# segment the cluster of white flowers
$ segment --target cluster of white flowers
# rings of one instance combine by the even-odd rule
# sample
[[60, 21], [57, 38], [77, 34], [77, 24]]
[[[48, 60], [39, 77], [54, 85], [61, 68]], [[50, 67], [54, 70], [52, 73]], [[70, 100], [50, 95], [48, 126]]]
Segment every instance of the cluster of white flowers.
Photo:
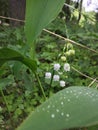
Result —
[[[64, 70], [67, 71], [65, 72], [70, 71], [70, 64], [69, 63], [65, 63], [64, 66]], [[54, 65], [54, 70], [57, 71], [59, 70], [61, 66], [60, 65], [59, 63], [55, 64]]]
[[[45, 75], [46, 80], [47, 79], [51, 79], [52, 74], [50, 72], [46, 72]], [[60, 80], [60, 76], [58, 75], [54, 75], [53, 77], [53, 81], [59, 81]], [[60, 86], [63, 87], [65, 87], [65, 81], [61, 80], [60, 82]]]
[[[60, 86], [63, 87], [65, 87], [66, 83], [64, 82], [66, 81], [60, 80], [60, 76], [59, 75], [58, 76], [61, 65], [59, 63], [55, 63], [57, 64], [54, 64], [54, 71], [58, 71], [58, 74], [53, 75], [53, 80], [54, 82], [59, 81], [60, 82]], [[69, 70], [70, 72], [70, 65], [67, 63], [65, 63], [63, 67], [64, 71], [68, 72]], [[45, 75], [45, 79], [51, 79], [52, 78], [52, 74], [50, 72], [46, 72]]]

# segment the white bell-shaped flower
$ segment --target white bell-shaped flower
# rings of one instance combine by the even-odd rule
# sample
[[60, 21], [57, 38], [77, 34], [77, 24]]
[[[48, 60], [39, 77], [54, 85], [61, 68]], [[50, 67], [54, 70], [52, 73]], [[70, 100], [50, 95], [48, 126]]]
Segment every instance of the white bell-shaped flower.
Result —
[[54, 65], [54, 70], [58, 71], [60, 69], [60, 65], [61, 64], [57, 63], [55, 64]]
[[65, 81], [61, 80], [60, 82], [60, 86], [63, 87], [65, 87], [65, 83], [66, 85]]
[[46, 72], [45, 75], [46, 80], [47, 79], [51, 79], [51, 73], [50, 72]]
[[65, 72], [70, 71], [70, 65], [67, 63], [64, 64], [64, 70], [67, 71]]
[[54, 75], [53, 77], [53, 81], [59, 81], [60, 77], [59, 75]]

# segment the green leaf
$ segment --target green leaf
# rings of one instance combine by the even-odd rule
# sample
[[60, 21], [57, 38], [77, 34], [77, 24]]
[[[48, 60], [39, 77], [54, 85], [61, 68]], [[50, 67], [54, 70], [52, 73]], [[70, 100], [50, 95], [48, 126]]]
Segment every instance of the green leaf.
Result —
[[13, 60], [22, 62], [24, 64], [30, 68], [33, 72], [35, 72], [37, 68], [37, 65], [35, 60], [31, 60], [30, 58], [25, 57], [20, 53], [16, 51], [9, 48], [0, 48], [0, 66], [2, 66], [5, 62]]
[[66, 0], [26, 0], [26, 22], [25, 29], [27, 40], [27, 41], [29, 44], [33, 43], [33, 42], [41, 32], [43, 28], [47, 26], [57, 15], [60, 11], [65, 1]]
[[5, 87], [11, 85], [13, 82], [14, 84], [14, 76], [10, 76], [12, 75], [8, 76], [9, 77], [5, 78], [0, 79], [0, 90], [5, 89]]
[[82, 127], [92, 126], [93, 125], [98, 124], [98, 92], [96, 89], [84, 87], [69, 87], [59, 92], [53, 96], [48, 100], [36, 109], [23, 123], [17, 130], [33, 130], [31, 129], [38, 130], [62, 130], [71, 128]]

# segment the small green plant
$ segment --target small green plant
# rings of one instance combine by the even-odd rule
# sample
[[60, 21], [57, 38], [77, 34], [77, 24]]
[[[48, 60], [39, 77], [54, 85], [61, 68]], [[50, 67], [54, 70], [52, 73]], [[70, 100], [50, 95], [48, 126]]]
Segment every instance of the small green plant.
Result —
[[[57, 93], [49, 99], [44, 90], [44, 85], [41, 81], [39, 77], [39, 69], [37, 64], [38, 62], [36, 56], [35, 47], [36, 49], [36, 43], [37, 39], [41, 32], [57, 15], [61, 9], [65, 1], [66, 0], [45, 0], [33, 1], [27, 0], [26, 3], [26, 15], [25, 32], [26, 36], [28, 49], [29, 51], [28, 55], [22, 54], [20, 52], [13, 49], [4, 47], [5, 48], [0, 48], [0, 66], [2, 66], [5, 62], [12, 61], [17, 61], [22, 63], [28, 67], [31, 71], [30, 72], [35, 78], [37, 86], [35, 87], [40, 90], [41, 90], [41, 95], [44, 95], [43, 96], [42, 101], [38, 102], [37, 104], [35, 100], [32, 101], [32, 104], [38, 105], [43, 102], [43, 99], [45, 102], [41, 105], [36, 109], [36, 110], [32, 112], [28, 118], [16, 129], [19, 130], [32, 130], [32, 128], [35, 130], [57, 130], [74, 128], [81, 127], [87, 127], [98, 124], [98, 111], [97, 113], [98, 105], [98, 93], [96, 89], [89, 88], [85, 87], [72, 87], [66, 88], [61, 91]], [[42, 78], [47, 80], [49, 80], [45, 83], [50, 86], [58, 86], [58, 84], [62, 87], [66, 87], [66, 82], [64, 77], [61, 77], [61, 81], [59, 82], [60, 77], [59, 75], [65, 71], [67, 72], [70, 71], [70, 66], [68, 60], [69, 56], [73, 56], [75, 54], [75, 50], [73, 48], [72, 44], [69, 43], [64, 46], [63, 51], [59, 56], [59, 57], [62, 62], [62, 64], [61, 65], [59, 61], [54, 64], [54, 69], [53, 69], [51, 74], [50, 71], [46, 72], [45, 77]], [[15, 118], [22, 113], [23, 109], [25, 111], [21, 101], [21, 105], [18, 106], [22, 110], [18, 109], [17, 109]], [[10, 109], [8, 105], [7, 101], [4, 95], [1, 86], [1, 93], [4, 100], [10, 116]], [[28, 92], [26, 92], [26, 97], [24, 98], [28, 97]], [[36, 91], [35, 95], [39, 94]], [[53, 46], [47, 46], [51, 48]], [[52, 58], [46, 58], [49, 60]], [[63, 71], [58, 71], [61, 69]], [[45, 54], [46, 56], [46, 51]]]

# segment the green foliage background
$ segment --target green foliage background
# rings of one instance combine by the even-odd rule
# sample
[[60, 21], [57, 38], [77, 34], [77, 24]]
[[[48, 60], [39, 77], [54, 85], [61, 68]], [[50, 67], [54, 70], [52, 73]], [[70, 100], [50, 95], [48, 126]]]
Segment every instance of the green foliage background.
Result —
[[[24, 65], [20, 63], [13, 61], [12, 61], [3, 65], [0, 69], [0, 89], [2, 89], [7, 100], [9, 108], [10, 113], [13, 121], [14, 119], [13, 126], [10, 125], [9, 115], [2, 97], [0, 93], [0, 129], [3, 130], [7, 130], [11, 129], [16, 128], [18, 124], [23, 121], [23, 120], [32, 110], [34, 111], [38, 105], [42, 104], [44, 100], [40, 91], [38, 88], [38, 84], [35, 79], [30, 70]], [[86, 13], [87, 17], [83, 17], [82, 18], [78, 25], [77, 23], [77, 13], [72, 10], [71, 18], [69, 22], [67, 24], [65, 21], [64, 17], [62, 18], [59, 16], [46, 28], [58, 34], [71, 39], [82, 44], [94, 49], [98, 52], [98, 29], [97, 31], [98, 26], [97, 22], [93, 16], [94, 16], [94, 13], [87, 14]], [[59, 62], [59, 54], [62, 54], [63, 49], [67, 42], [49, 34], [43, 31], [40, 38], [37, 39], [37, 45], [36, 49], [38, 61], [38, 66], [39, 66], [38, 70], [40, 78], [46, 94], [46, 96], [51, 96], [55, 93], [63, 89], [59, 86], [55, 87], [56, 86], [49, 87], [45, 81], [43, 77], [44, 77], [46, 71], [53, 70], [53, 65], [55, 62]], [[98, 76], [98, 53], [91, 53], [90, 51], [75, 45], [73, 45], [75, 51], [75, 55], [67, 57], [67, 62], [69, 62], [71, 66], [73, 66], [79, 70], [83, 73], [98, 80], [97, 78]], [[23, 28], [13, 28], [2, 25], [4, 26], [0, 26], [0, 45], [8, 47], [20, 52], [22, 54], [28, 56], [29, 54], [29, 48], [26, 42]], [[71, 67], [71, 72], [67, 74], [63, 75], [63, 78], [67, 79], [66, 80], [66, 87], [73, 86], [88, 86], [92, 81], [92, 80], [83, 76], [76, 72]], [[4, 8], [0, 10], [1, 15], [5, 14], [7, 5], [7, 1], [4, 5], [5, 0], [1, 0], [0, 6], [0, 7]], [[93, 86], [91, 87], [97, 87], [97, 82], [94, 82]], [[89, 130], [96, 130], [95, 126], [94, 128], [86, 128]], [[95, 22], [94, 22], [88, 18], [88, 16], [91, 17]], [[2, 3], [3, 6], [1, 6]]]

